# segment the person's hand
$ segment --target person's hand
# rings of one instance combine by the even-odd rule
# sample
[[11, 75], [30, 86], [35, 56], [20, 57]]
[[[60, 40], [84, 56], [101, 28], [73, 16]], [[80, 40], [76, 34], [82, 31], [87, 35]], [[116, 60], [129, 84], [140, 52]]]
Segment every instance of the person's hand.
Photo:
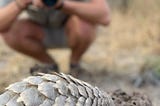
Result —
[[32, 0], [15, 0], [19, 8], [23, 9], [27, 7], [28, 5], [32, 3]]
[[40, 8], [44, 8], [45, 6], [42, 1], [43, 0], [33, 0], [32, 5], [33, 3], [33, 6]]
[[53, 7], [56, 9], [62, 9], [64, 4], [64, 0], [58, 0], [57, 4]]
[[54, 9], [61, 7], [63, 3], [62, 4], [63, 0], [58, 0], [58, 1], [55, 5], [51, 6], [47, 6], [41, 1], [43, 0], [33, 0], [33, 4], [35, 7], [42, 8], [56, 8]]

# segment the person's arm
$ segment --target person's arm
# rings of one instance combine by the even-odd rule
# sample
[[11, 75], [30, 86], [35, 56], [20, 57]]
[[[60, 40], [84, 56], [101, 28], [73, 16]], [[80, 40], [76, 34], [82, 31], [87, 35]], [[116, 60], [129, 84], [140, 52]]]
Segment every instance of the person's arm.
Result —
[[[58, 8], [62, 6], [62, 2], [63, 4], [63, 6], [61, 10], [69, 14], [73, 14], [78, 16], [86, 20], [92, 22], [90, 23], [97, 24], [108, 25], [110, 21], [110, 17], [109, 8], [106, 0], [91, 0], [84, 2], [77, 1], [71, 0], [59, 0], [57, 4], [53, 6], [55, 7], [53, 8]], [[46, 7], [42, 2], [41, 0], [34, 0], [33, 3], [34, 6], [41, 8]]]
[[[30, 3], [25, 1], [30, 1], [28, 0], [24, 0], [25, 2], [21, 2], [17, 0], [17, 1], [14, 0], [14, 1], [5, 6], [0, 8], [0, 32], [6, 31], [12, 24], [16, 19], [17, 17], [21, 12], [27, 5], [28, 3]], [[18, 3], [20, 4], [17, 4]]]
[[110, 17], [109, 8], [107, 3], [106, 0], [91, 0], [87, 2], [81, 2], [66, 0], [64, 0], [64, 5], [62, 10], [70, 14], [74, 14], [84, 19], [92, 22], [96, 24], [108, 25], [110, 21]]

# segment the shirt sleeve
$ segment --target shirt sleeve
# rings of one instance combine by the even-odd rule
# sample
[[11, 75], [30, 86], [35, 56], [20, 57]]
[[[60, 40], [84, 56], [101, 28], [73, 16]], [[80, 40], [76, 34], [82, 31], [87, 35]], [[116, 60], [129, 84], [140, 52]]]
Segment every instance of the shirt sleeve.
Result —
[[0, 7], [4, 7], [5, 6], [14, 0], [0, 0]]

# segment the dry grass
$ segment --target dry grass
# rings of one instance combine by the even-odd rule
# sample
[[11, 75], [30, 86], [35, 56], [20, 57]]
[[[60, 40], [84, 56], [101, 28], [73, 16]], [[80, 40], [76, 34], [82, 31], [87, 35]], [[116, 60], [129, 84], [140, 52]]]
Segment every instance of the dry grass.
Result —
[[[129, 7], [125, 14], [116, 9], [112, 9], [112, 22], [110, 26], [106, 28], [107, 27], [100, 27], [98, 33], [97, 39], [90, 49], [86, 54], [83, 59], [84, 63], [91, 64], [99, 64], [92, 68], [96, 70], [100, 69], [111, 70], [127, 70], [125, 71], [132, 70], [139, 70], [141, 66], [145, 63], [145, 59], [151, 56], [153, 57], [160, 53], [159, 39], [160, 30], [159, 32], [160, 22], [160, 17], [159, 13], [160, 7], [159, 8], [160, 0], [130, 0]], [[27, 58], [23, 55], [18, 54], [14, 51], [10, 50], [1, 40], [0, 57], [2, 64], [6, 64], [0, 69], [4, 75], [3, 79], [9, 80], [10, 75], [14, 80], [16, 74], [25, 75], [29, 75], [24, 71], [24, 67], [29, 67], [35, 62], [29, 58]], [[58, 50], [51, 50], [50, 52], [58, 61], [61, 65], [61, 69], [66, 71], [68, 69], [67, 65], [69, 52], [65, 50], [60, 51]], [[113, 2], [118, 0], [110, 0]], [[118, 8], [121, 6], [117, 6]], [[27, 68], [25, 71], [29, 69]], [[0, 81], [4, 82], [3, 80]], [[65, 63], [64, 59], [65, 57]]]
[[[159, 57], [160, 49], [159, 43], [159, 38], [160, 30], [159, 32], [160, 24], [160, 17], [159, 12], [160, 8], [158, 6], [160, 2], [158, 1], [160, 0], [133, 0], [135, 1], [130, 1], [129, 7], [127, 12], [126, 13], [122, 13], [122, 12], [117, 10], [113, 10], [112, 15], [112, 20], [111, 25], [107, 28], [100, 28], [99, 35], [98, 39], [96, 43], [98, 42], [100, 46], [97, 46], [98, 49], [100, 53], [96, 53], [100, 55], [99, 61], [105, 59], [102, 63], [103, 65], [112, 70], [132, 70], [133, 67], [135, 69], [133, 70], [138, 70], [141, 65], [146, 61], [146, 58]], [[92, 49], [91, 47], [91, 51], [93, 50], [94, 52], [94, 48]], [[92, 57], [91, 54], [89, 59]], [[94, 60], [89, 61], [90, 62]], [[127, 67], [128, 69], [125, 68]]]

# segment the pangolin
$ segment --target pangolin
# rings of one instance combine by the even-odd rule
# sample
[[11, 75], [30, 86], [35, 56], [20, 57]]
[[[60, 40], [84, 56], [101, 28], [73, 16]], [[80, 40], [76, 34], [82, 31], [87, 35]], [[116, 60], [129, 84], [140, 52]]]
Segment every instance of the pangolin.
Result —
[[95, 87], [83, 81], [77, 79], [69, 75], [63, 74], [64, 73], [58, 74], [59, 73], [49, 74], [42, 74], [42, 73], [37, 76], [30, 76], [27, 78], [19, 82], [9, 85], [4, 93], [0, 95], [0, 106], [152, 106], [151, 102], [145, 97], [140, 95], [131, 97], [132, 96], [129, 96], [125, 93], [120, 91], [116, 91], [112, 93], [106, 93], [102, 91], [97, 87]]

